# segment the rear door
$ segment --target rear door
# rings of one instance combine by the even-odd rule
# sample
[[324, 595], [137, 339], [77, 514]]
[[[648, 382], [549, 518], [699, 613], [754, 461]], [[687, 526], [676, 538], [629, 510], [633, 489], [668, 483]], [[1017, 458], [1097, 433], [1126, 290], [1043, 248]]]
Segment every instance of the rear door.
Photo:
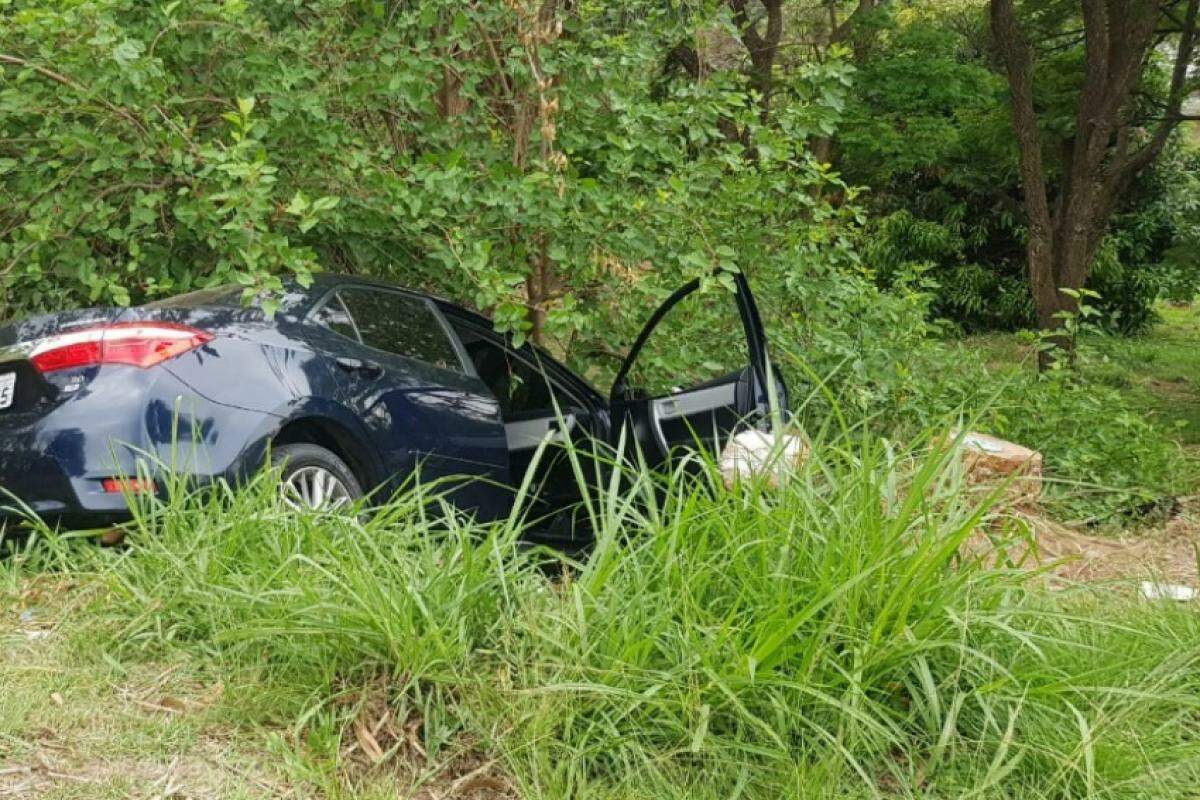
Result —
[[759, 313], [745, 277], [739, 274], [691, 281], [671, 295], [653, 315], [633, 345], [614, 382], [610, 399], [615, 437], [625, 428], [636, 440], [651, 464], [663, 463], [674, 454], [703, 451], [716, 457], [733, 433], [768, 421], [773, 393], [777, 402], [786, 405], [786, 392], [776, 377], [776, 391], [767, 391], [768, 364], [767, 345]]
[[597, 411], [603, 400], [551, 358], [530, 346], [515, 348], [487, 324], [449, 312], [446, 317], [459, 338], [476, 373], [500, 403], [511, 475], [515, 487], [528, 480], [531, 492], [529, 516], [534, 523], [527, 537], [567, 548], [587, 540], [589, 534], [579, 526], [576, 512], [581, 498], [578, 480], [564, 445], [573, 443], [578, 457], [585, 458], [592, 448], [588, 438], [599, 435]]
[[393, 488], [418, 470], [422, 481], [454, 478], [452, 500], [461, 508], [492, 519], [508, 512], [508, 456], [498, 403], [469, 366], [438, 309], [427, 298], [372, 286], [348, 285], [333, 290], [310, 314], [312, 344], [326, 355], [338, 386], [338, 399], [363, 422], [379, 452]]

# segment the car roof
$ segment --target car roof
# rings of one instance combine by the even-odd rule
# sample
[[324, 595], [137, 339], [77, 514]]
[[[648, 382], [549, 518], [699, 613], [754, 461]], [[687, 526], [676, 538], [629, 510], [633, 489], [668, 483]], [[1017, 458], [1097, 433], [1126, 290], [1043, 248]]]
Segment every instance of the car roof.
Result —
[[336, 286], [354, 285], [398, 291], [413, 295], [425, 297], [433, 297], [427, 293], [388, 281], [349, 274], [326, 272], [319, 272], [312, 275], [312, 282], [307, 291], [315, 293], [322, 293]]

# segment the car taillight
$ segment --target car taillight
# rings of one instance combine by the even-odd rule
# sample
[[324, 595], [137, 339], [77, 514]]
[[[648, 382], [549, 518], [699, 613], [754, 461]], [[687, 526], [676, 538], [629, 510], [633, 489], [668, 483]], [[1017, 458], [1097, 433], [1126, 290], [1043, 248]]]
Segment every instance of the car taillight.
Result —
[[31, 362], [42, 374], [64, 369], [106, 364], [123, 364], [147, 368], [192, 350], [212, 340], [212, 334], [188, 326], [157, 322], [128, 322], [75, 330], [49, 337], [36, 343], [30, 355]]

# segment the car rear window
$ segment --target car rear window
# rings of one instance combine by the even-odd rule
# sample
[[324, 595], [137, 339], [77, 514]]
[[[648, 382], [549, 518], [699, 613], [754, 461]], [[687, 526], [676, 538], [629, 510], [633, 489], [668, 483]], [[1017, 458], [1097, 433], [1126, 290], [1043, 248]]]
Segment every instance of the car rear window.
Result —
[[[362, 343], [379, 350], [422, 361], [445, 369], [462, 370], [461, 361], [443, 326], [425, 301], [402, 294], [385, 290], [360, 288], [342, 288], [323, 306], [317, 317], [318, 322], [344, 335], [357, 338], [346, 330], [352, 326], [356, 330]], [[344, 317], [339, 309], [323, 314], [339, 297], [345, 313]]]
[[145, 304], [148, 308], [194, 308], [202, 306], [241, 306], [242, 287], [232, 284], [226, 284], [198, 290], [155, 301]]

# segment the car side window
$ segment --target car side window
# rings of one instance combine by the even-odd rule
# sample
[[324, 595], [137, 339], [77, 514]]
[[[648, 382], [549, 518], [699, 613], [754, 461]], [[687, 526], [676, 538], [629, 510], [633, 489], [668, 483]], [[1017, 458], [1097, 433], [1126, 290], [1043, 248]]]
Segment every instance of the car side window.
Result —
[[361, 341], [352, 319], [338, 295], [335, 293], [316, 311], [313, 318], [315, 323], [356, 341]]
[[547, 373], [515, 354], [491, 336], [468, 325], [460, 324], [452, 320], [452, 324], [458, 334], [479, 376], [497, 398], [505, 422], [554, 414], [554, 395], [558, 395], [558, 400], [561, 410], [577, 403], [548, 377]]
[[328, 311], [328, 317], [318, 321], [335, 331], [361, 340], [363, 344], [379, 350], [422, 361], [446, 369], [461, 370], [461, 363], [457, 353], [441, 323], [425, 302], [402, 294], [380, 290], [353, 288], [342, 288], [322, 309], [322, 313], [338, 300], [345, 313], [345, 320], [357, 331], [358, 337], [346, 332], [344, 323], [336, 310]]

